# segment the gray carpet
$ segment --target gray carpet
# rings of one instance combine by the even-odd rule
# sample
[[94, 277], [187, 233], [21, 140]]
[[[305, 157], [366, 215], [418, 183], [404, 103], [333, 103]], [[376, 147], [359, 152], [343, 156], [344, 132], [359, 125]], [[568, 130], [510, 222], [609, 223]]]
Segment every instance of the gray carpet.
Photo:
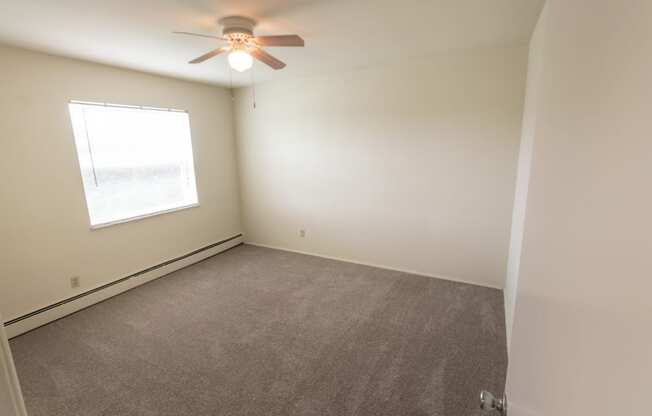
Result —
[[275, 250], [243, 245], [11, 340], [11, 344], [30, 416], [159, 415], [328, 415], [455, 416], [478, 415], [477, 396], [482, 387], [500, 392], [504, 383], [506, 358], [502, 295], [501, 291]]

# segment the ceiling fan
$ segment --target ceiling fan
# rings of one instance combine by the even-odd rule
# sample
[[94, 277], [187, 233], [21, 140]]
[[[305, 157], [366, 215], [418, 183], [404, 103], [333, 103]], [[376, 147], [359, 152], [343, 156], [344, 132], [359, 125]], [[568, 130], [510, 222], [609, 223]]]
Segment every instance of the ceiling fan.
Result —
[[191, 64], [198, 64], [228, 51], [228, 60], [230, 67], [240, 72], [246, 71], [252, 67], [254, 58], [277, 70], [284, 68], [286, 64], [265, 51], [261, 47], [304, 47], [304, 41], [299, 35], [254, 36], [253, 32], [256, 22], [250, 18], [239, 16], [229, 16], [221, 19], [217, 22], [223, 26], [223, 37], [186, 32], [174, 32], [172, 33], [211, 38], [228, 42], [228, 45], [215, 49], [189, 62]]

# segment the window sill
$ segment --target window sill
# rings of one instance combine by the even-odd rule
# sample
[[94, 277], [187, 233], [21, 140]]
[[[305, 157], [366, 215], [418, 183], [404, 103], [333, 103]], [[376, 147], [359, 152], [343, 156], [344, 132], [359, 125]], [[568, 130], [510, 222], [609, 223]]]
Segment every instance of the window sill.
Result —
[[177, 207], [145, 214], [127, 218], [123, 219], [106, 222], [92, 225], [90, 227], [91, 230], [96, 230], [109, 227], [115, 225], [127, 223], [157, 216], [193, 208], [201, 206], [198, 203]]

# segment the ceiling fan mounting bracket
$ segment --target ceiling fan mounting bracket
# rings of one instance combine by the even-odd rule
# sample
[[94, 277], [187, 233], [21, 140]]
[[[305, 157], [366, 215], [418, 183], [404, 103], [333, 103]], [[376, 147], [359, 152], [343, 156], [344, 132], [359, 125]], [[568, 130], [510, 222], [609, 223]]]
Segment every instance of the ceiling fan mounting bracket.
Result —
[[230, 35], [248, 35], [249, 37], [253, 37], [253, 30], [257, 22], [249, 18], [241, 16], [227, 16], [217, 21], [223, 28], [223, 35], [228, 37]]

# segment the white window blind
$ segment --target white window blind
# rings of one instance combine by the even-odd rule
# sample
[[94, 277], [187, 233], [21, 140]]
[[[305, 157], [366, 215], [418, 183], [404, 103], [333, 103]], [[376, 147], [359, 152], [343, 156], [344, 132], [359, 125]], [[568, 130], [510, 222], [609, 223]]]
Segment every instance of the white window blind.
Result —
[[198, 201], [195, 178], [189, 118], [184, 111], [76, 102], [71, 102], [69, 106], [77, 151], [91, 226], [95, 228], [198, 205]]

